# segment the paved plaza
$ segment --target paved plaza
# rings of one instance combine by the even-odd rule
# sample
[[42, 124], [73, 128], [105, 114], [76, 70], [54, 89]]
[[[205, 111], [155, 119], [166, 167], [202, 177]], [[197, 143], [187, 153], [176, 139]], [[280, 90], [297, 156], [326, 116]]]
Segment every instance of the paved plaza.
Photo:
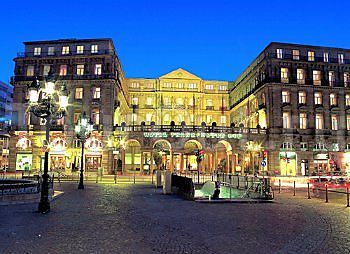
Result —
[[147, 185], [134, 184], [87, 184], [85, 190], [77, 190], [77, 183], [56, 183], [56, 189], [64, 191], [64, 195], [52, 202], [52, 211], [44, 216], [35, 212], [37, 204], [0, 205], [0, 253], [199, 253], [350, 253], [350, 209], [339, 203], [326, 203], [319, 199], [308, 199], [300, 194], [295, 197], [288, 192], [277, 194], [275, 203], [243, 204], [222, 203], [218, 204], [207, 204], [183, 200], [175, 195], [162, 195], [160, 190]]

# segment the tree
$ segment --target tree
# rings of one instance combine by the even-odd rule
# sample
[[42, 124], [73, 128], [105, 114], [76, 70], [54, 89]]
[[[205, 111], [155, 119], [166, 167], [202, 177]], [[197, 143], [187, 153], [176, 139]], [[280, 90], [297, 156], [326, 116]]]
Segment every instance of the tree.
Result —
[[163, 150], [163, 145], [161, 143], [157, 143], [154, 147], [153, 152], [152, 150], [152, 154], [153, 158], [158, 170], [159, 170], [162, 163], [162, 155], [164, 148]]

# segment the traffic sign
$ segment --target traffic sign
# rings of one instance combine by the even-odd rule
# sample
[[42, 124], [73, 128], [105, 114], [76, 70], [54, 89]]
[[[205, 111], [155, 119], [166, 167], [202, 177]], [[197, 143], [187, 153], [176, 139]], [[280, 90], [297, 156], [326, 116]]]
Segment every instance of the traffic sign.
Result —
[[261, 166], [264, 167], [266, 167], [266, 161], [264, 160], [261, 161]]

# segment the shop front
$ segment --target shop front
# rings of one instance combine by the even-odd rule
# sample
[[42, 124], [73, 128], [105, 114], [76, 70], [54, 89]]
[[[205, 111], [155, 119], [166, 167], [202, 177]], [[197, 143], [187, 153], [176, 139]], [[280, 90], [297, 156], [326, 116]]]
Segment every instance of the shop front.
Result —
[[297, 174], [297, 157], [296, 152], [288, 151], [282, 151], [279, 153], [280, 169], [280, 175], [283, 176], [296, 176]]
[[96, 172], [101, 174], [103, 172], [102, 167], [102, 154], [103, 144], [99, 137], [97, 137], [93, 136], [86, 140], [85, 147], [87, 151], [86, 150], [85, 161], [85, 169], [87, 173], [90, 172]]

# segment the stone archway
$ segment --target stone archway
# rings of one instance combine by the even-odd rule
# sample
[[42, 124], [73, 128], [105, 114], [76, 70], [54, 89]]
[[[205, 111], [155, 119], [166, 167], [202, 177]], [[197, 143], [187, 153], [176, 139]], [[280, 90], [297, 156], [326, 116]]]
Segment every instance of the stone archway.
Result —
[[218, 172], [231, 172], [232, 168], [232, 147], [230, 143], [224, 140], [220, 140], [215, 146], [214, 166], [215, 166]]
[[172, 147], [169, 141], [165, 140], [166, 139], [162, 139], [154, 142], [153, 146], [152, 155], [153, 161], [157, 169], [168, 170], [172, 170]]
[[196, 153], [197, 150], [201, 150], [203, 146], [202, 145], [199, 141], [195, 140], [189, 140], [185, 142], [184, 146], [183, 161], [183, 167], [190, 171], [193, 170], [197, 170]]
[[134, 139], [131, 139], [126, 141], [124, 151], [124, 163], [123, 161], [124, 166], [123, 168], [125, 172], [133, 172], [138, 171], [138, 173], [141, 169], [141, 147], [140, 142]]

